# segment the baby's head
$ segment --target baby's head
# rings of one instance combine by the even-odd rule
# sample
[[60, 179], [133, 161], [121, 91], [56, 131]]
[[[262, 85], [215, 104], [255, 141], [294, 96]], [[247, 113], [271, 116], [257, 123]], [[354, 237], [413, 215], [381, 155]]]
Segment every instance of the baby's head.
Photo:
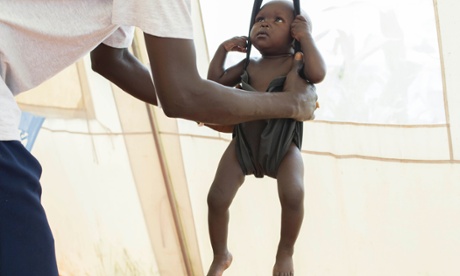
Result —
[[295, 10], [292, 1], [274, 0], [263, 5], [257, 14], [253, 23], [250, 34], [250, 39], [255, 48], [264, 55], [277, 55], [281, 54], [292, 53], [293, 39], [291, 35], [291, 25], [295, 18]]

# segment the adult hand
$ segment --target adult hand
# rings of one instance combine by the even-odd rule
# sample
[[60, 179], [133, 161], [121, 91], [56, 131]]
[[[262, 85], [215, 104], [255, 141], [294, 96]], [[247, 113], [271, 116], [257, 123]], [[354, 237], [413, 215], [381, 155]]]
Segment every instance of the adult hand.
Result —
[[300, 77], [298, 72], [302, 69], [303, 63], [303, 55], [301, 52], [297, 52], [295, 55], [292, 67], [290, 71], [287, 75], [284, 87], [284, 91], [289, 93], [293, 98], [293, 105], [296, 107], [292, 118], [300, 121], [313, 120], [315, 117], [314, 112], [317, 107], [317, 101], [318, 97], [316, 93], [316, 87]]

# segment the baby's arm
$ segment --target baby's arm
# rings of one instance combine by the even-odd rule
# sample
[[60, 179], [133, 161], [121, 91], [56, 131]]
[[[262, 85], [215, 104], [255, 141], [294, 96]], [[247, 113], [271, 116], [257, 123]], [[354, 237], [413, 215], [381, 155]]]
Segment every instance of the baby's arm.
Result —
[[246, 53], [246, 45], [247, 38], [243, 36], [241, 37], [234, 37], [223, 42], [218, 48], [215, 54], [210, 63], [208, 71], [208, 79], [227, 86], [234, 86], [239, 83], [242, 72], [243, 74], [245, 60], [244, 59], [235, 65], [234, 65], [226, 69], [224, 68], [225, 62], [228, 52], [232, 51], [236, 51]]
[[[236, 51], [246, 53], [246, 37], [234, 37], [225, 41], [220, 45], [210, 63], [208, 70], [208, 79], [227, 86], [234, 86], [239, 83], [244, 69], [244, 65], [245, 59], [234, 65], [226, 69], [225, 68], [225, 62], [228, 52], [232, 51]], [[221, 125], [203, 124], [206, 126], [217, 131], [227, 133], [232, 133], [234, 125]]]
[[312, 36], [312, 24], [310, 18], [306, 15], [298, 15], [295, 19], [291, 26], [291, 34], [293, 38], [300, 42], [303, 54], [304, 64], [304, 73], [307, 79], [311, 83], [317, 83], [321, 82], [324, 78], [326, 73], [326, 67], [323, 59], [316, 45]]

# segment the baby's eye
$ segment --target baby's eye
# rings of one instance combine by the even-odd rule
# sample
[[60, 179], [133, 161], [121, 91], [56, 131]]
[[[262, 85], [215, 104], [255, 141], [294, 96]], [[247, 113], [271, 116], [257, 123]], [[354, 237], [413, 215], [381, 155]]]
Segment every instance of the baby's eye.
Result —
[[284, 20], [282, 18], [278, 17], [275, 19], [275, 22], [284, 22]]
[[257, 19], [256, 17], [256, 22], [264, 22], [265, 20], [265, 18], [263, 17], [258, 17]]

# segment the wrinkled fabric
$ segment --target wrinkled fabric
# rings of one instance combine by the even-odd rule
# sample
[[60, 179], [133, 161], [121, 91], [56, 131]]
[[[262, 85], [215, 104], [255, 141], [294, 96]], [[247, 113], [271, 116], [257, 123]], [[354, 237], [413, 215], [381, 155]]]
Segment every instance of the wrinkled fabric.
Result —
[[[242, 123], [235, 126], [233, 133], [233, 137], [235, 141], [237, 158], [244, 174], [251, 175], [261, 178], [265, 175], [276, 178], [278, 168], [292, 142], [301, 150], [303, 131], [303, 123], [292, 119], [271, 119], [269, 120], [261, 120]], [[272, 80], [266, 92], [271, 93], [282, 92], [286, 77], [280, 77]], [[242, 89], [253, 92], [256, 90], [249, 85], [249, 76], [246, 70], [242, 76]]]

